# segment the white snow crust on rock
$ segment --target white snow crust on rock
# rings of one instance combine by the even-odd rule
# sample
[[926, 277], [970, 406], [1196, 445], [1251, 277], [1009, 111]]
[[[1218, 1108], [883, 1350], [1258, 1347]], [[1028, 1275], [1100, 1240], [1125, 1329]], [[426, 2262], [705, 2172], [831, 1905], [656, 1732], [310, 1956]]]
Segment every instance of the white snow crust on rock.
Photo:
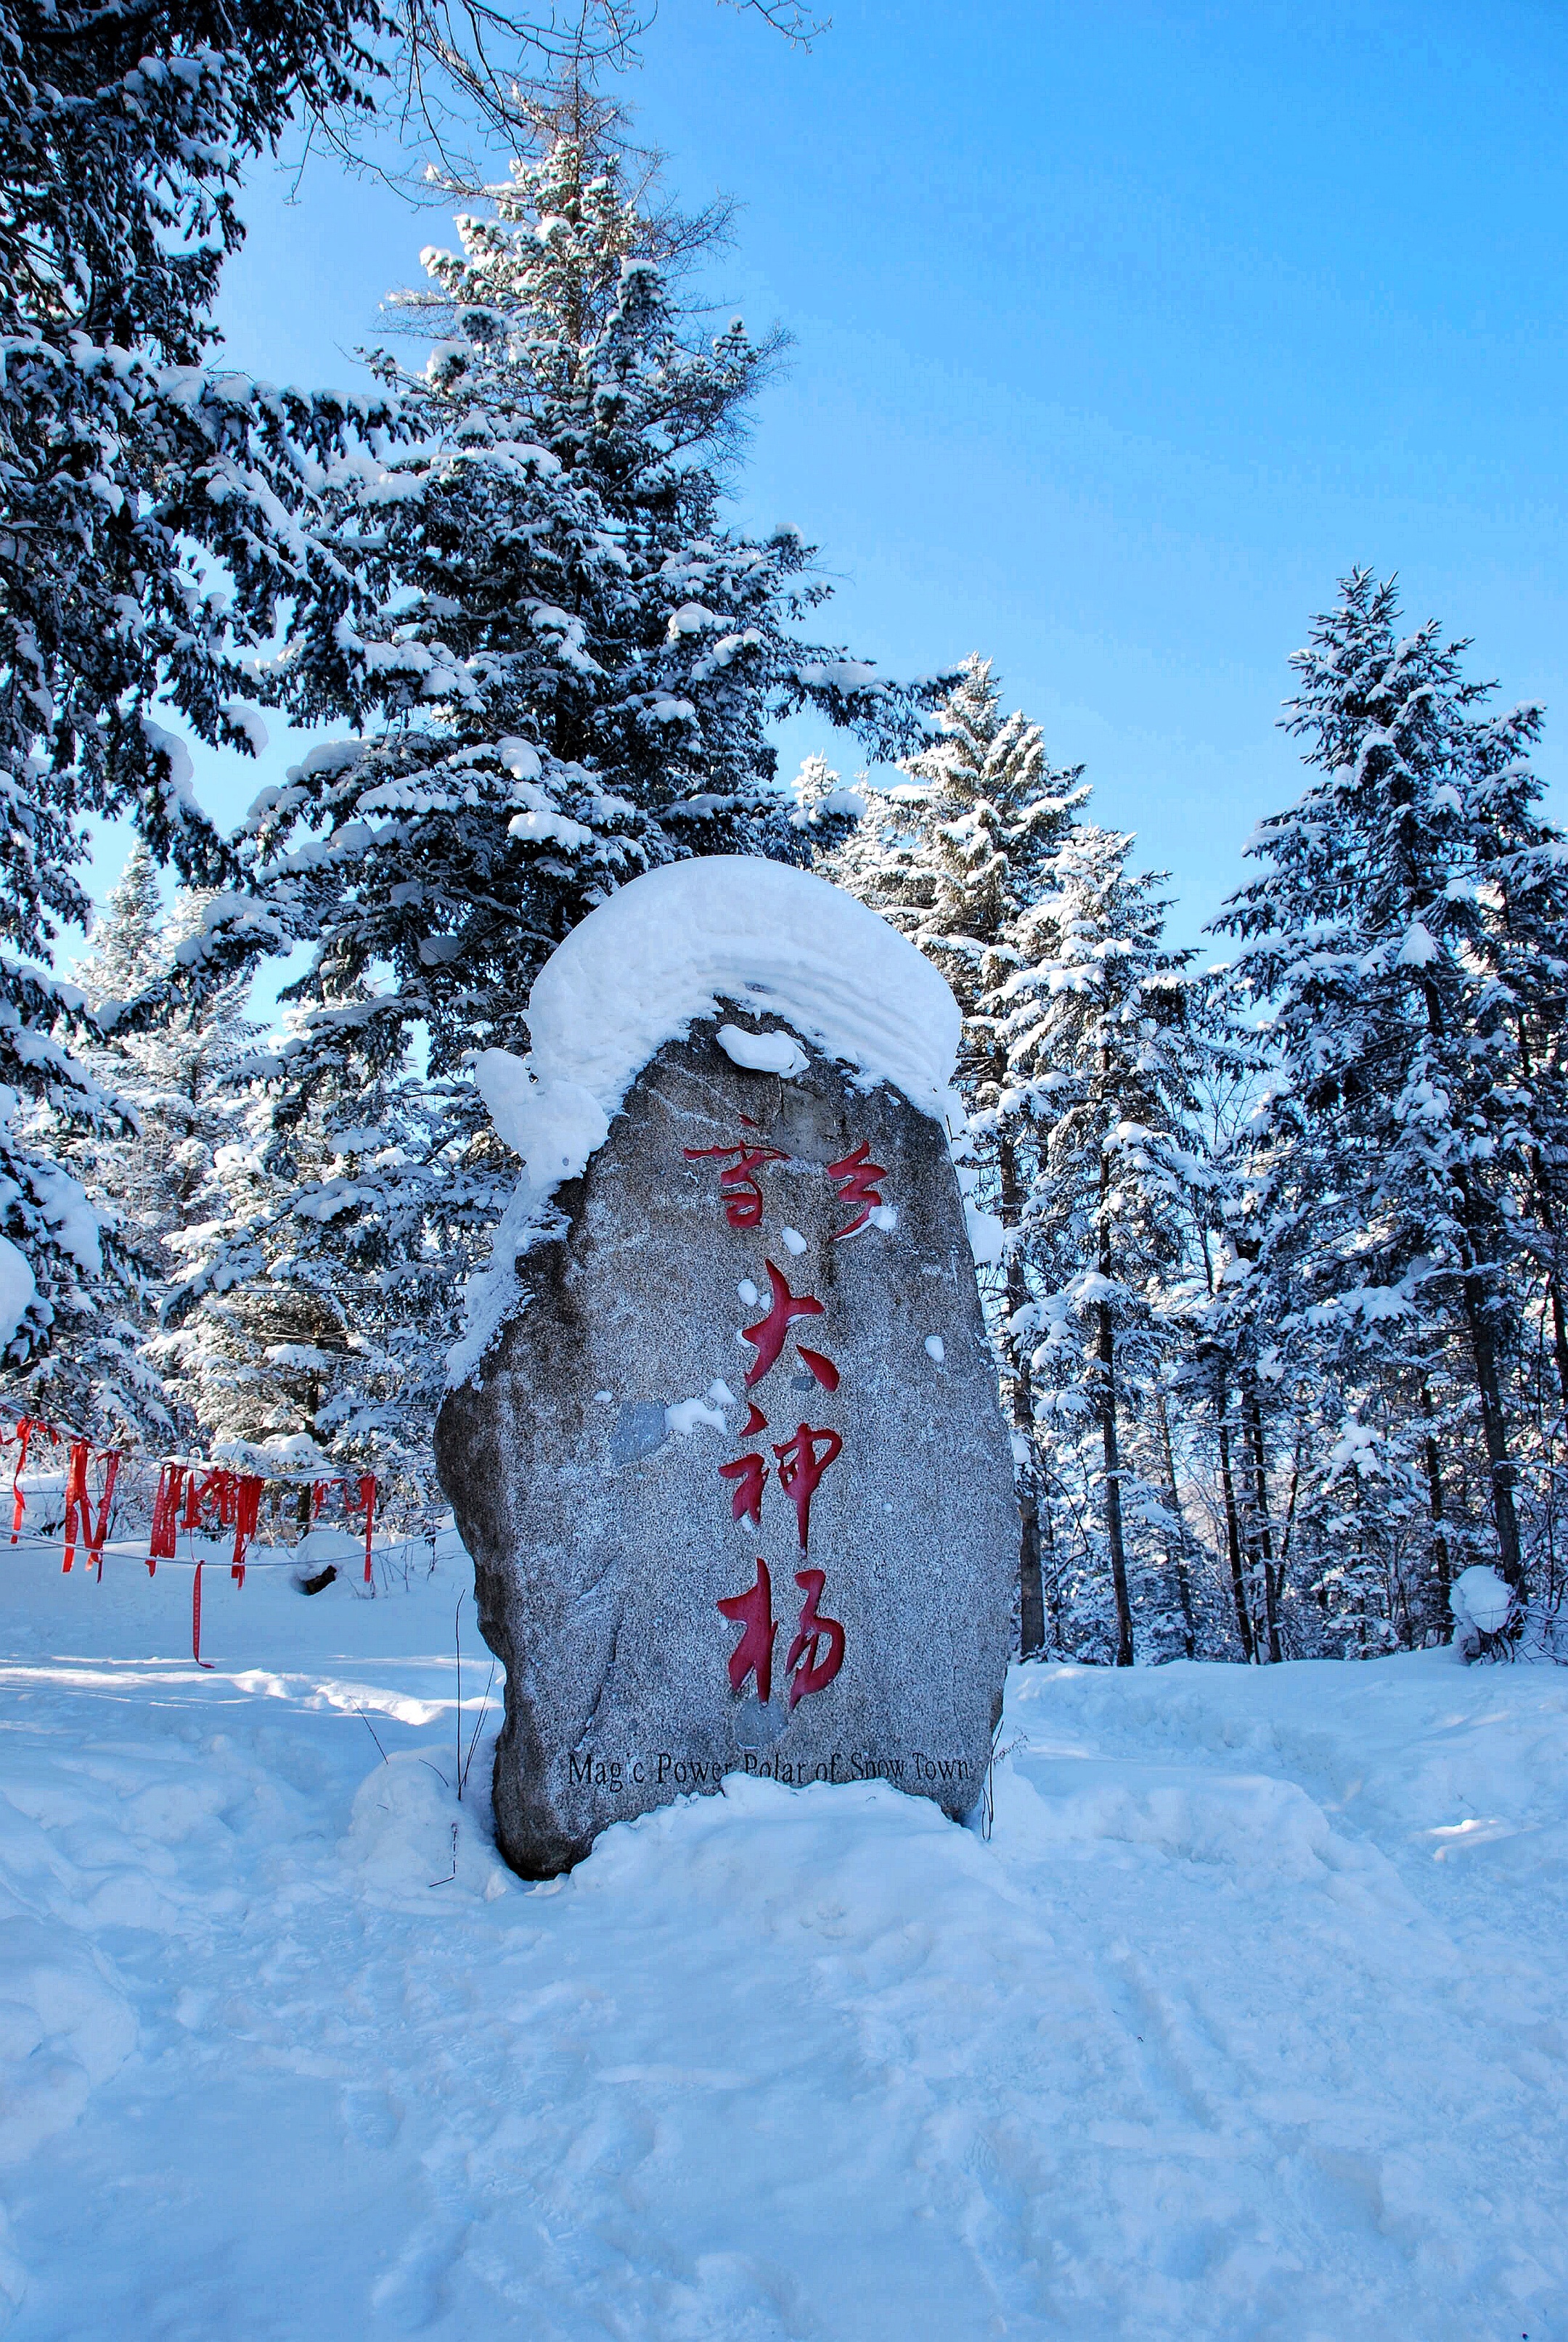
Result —
[[[961, 1031], [960, 1011], [941, 973], [893, 926], [846, 893], [792, 866], [753, 856], [706, 856], [648, 871], [605, 900], [559, 945], [534, 981], [526, 1016], [533, 1046], [525, 1058], [494, 1048], [478, 1056], [474, 1075], [498, 1136], [524, 1160], [524, 1179], [498, 1227], [490, 1263], [469, 1283], [465, 1335], [448, 1357], [449, 1380], [455, 1386], [472, 1377], [516, 1297], [515, 1262], [547, 1225], [541, 1214], [562, 1182], [579, 1175], [600, 1146], [635, 1077], [664, 1045], [727, 1004], [780, 1021], [870, 1083], [887, 1082], [953, 1135], [964, 1127], [964, 1110], [951, 1085]], [[750, 1035], [728, 1023], [718, 1036], [734, 1063], [785, 1076], [808, 1062], [787, 1034]]]
[[[1453, 1649], [1353, 1663], [1014, 1667], [1008, 1683], [989, 1840], [881, 1781], [794, 1789], [744, 1776], [606, 1832], [570, 1877], [529, 1887], [497, 1859], [487, 1791], [501, 1689], [489, 1692], [466, 1560], [445, 1531], [432, 1571], [423, 1539], [379, 1547], [375, 1600], [349, 1570], [320, 1596], [302, 1599], [285, 1567], [231, 1582], [225, 1540], [206, 1541], [203, 1672], [190, 1661], [190, 1574], [111, 1546], [103, 1583], [38, 1548], [11, 1553], [0, 1644], [0, 2328], [8, 2342], [421, 2337], [439, 2342], [1559, 2342], [1568, 2331], [1568, 2111], [1561, 1969], [1568, 1912], [1568, 1667], [1463, 1666]], [[454, 1606], [461, 1595], [462, 1803]]]
[[786, 1078], [798, 1075], [807, 1067], [810, 1059], [789, 1033], [777, 1030], [754, 1035], [729, 1023], [719, 1027], [715, 1038], [730, 1060], [743, 1069], [772, 1073]]

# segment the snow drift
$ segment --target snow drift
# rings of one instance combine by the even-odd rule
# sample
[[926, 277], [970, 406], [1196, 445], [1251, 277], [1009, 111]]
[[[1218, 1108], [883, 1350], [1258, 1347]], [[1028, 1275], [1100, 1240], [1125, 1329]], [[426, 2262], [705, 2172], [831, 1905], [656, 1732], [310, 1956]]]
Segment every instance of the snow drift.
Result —
[[0, 1738], [0, 2319], [6, 2342], [121, 2342], [127, 2337], [527, 2342], [1493, 2342], [1568, 2336], [1568, 2067], [1560, 1981], [1568, 1898], [1568, 1669], [1463, 1666], [1452, 1650], [1361, 1664], [1015, 1669], [1009, 1683], [990, 1840], [878, 1783], [795, 1790], [750, 1779], [611, 1829], [572, 1877], [531, 1890], [498, 1864], [489, 1830], [484, 1730], [461, 1806], [453, 1793], [486, 1682], [471, 1598], [462, 1602], [463, 1725], [457, 1732], [453, 1608], [465, 1569], [448, 1535], [434, 1576], [417, 1547], [406, 1592], [296, 1596], [285, 1572], [212, 1573], [207, 1675], [188, 1659], [189, 1579], [111, 1553], [103, 1586], [16, 1556], [0, 1648], [9, 1728]]

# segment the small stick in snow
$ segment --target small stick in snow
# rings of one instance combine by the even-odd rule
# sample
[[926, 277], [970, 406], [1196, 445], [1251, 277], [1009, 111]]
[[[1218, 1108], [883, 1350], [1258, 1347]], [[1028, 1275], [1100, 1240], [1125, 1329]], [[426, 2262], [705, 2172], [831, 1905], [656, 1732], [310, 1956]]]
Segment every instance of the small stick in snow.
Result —
[[463, 1767], [460, 1782], [460, 1788], [464, 1786], [476, 1747], [494, 1681], [497, 1661], [493, 1657], [489, 1676], [469, 1745], [467, 1756]]
[[384, 1747], [375, 1733], [368, 1716], [363, 1709], [355, 1704], [355, 1713], [360, 1715], [376, 1746], [384, 1763], [389, 1762]]
[[432, 1887], [452, 1882], [455, 1878], [458, 1838], [458, 1825], [454, 1822], [451, 1825], [452, 1845], [452, 1870], [443, 1877], [427, 1884]]

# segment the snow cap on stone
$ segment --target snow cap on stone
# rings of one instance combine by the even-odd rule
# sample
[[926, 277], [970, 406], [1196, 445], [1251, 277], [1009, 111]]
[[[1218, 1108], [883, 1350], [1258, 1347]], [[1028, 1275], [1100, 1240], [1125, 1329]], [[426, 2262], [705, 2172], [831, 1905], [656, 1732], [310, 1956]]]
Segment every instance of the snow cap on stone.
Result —
[[636, 1076], [664, 1045], [726, 1004], [786, 1024], [824, 1052], [898, 1089], [919, 1109], [954, 1126], [963, 1121], [950, 1086], [961, 1030], [958, 1006], [939, 972], [888, 923], [840, 889], [791, 866], [753, 856], [710, 856], [663, 866], [642, 876], [604, 902], [562, 942], [534, 982], [527, 1019], [534, 1047], [527, 1060], [492, 1049], [478, 1059], [474, 1075], [499, 1136], [526, 1160], [530, 1191], [538, 1199], [585, 1167]]

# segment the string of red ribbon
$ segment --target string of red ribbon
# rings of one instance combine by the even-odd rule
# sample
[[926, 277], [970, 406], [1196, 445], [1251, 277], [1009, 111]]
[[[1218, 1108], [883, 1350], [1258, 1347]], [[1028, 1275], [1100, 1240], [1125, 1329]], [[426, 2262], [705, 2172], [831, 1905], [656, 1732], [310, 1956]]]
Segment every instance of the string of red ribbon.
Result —
[[[18, 1451], [13, 1479], [14, 1506], [11, 1543], [17, 1544], [25, 1519], [25, 1497], [21, 1484], [32, 1446], [42, 1441], [66, 1447], [63, 1572], [72, 1571], [79, 1542], [85, 1546], [87, 1566], [95, 1566], [101, 1578], [104, 1548], [123, 1451], [116, 1448], [95, 1450], [88, 1440], [60, 1430], [43, 1418], [22, 1416], [14, 1434], [0, 1435], [5, 1440], [15, 1436]], [[93, 1462], [103, 1465], [103, 1482], [95, 1516], [90, 1483]]]
[[[155, 1575], [158, 1559], [175, 1559], [178, 1534], [234, 1532], [230, 1576], [243, 1586], [247, 1549], [257, 1535], [261, 1501], [268, 1484], [298, 1486], [289, 1476], [254, 1474], [197, 1461], [165, 1458], [160, 1465], [146, 1558], [149, 1576]], [[112, 1505], [124, 1450], [95, 1447], [92, 1442], [36, 1417], [23, 1416], [10, 1433], [0, 1428], [0, 1445], [16, 1441], [17, 1456], [13, 1477], [14, 1507], [11, 1543], [16, 1546], [22, 1535], [26, 1502], [21, 1481], [32, 1449], [43, 1442], [66, 1448], [63, 1574], [72, 1571], [79, 1543], [100, 1579]], [[313, 1479], [310, 1484], [310, 1518], [315, 1523], [333, 1489], [343, 1489], [345, 1516], [364, 1512], [365, 1583], [373, 1580], [373, 1538], [378, 1493], [376, 1476], [368, 1474]], [[193, 1579], [192, 1656], [198, 1666], [208, 1666], [200, 1655], [202, 1558], [196, 1558]], [[94, 1465], [102, 1466], [102, 1483], [95, 1512], [91, 1486]]]

